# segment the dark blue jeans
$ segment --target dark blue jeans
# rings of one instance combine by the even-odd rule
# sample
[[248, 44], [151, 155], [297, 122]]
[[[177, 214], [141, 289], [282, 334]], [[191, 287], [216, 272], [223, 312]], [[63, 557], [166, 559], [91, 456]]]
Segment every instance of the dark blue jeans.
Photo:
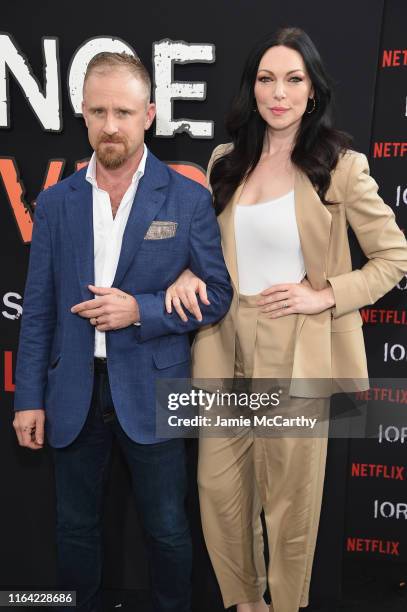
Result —
[[113, 436], [117, 439], [130, 468], [136, 504], [146, 536], [150, 568], [153, 608], [155, 612], [190, 612], [191, 567], [192, 557], [190, 534], [185, 509], [187, 479], [185, 461], [184, 440], [176, 439], [161, 443], [145, 445], [134, 442], [125, 434], [115, 415], [106, 368], [98, 366], [96, 370], [92, 402], [86, 422], [77, 439], [67, 447], [53, 450], [56, 480], [57, 506], [57, 543], [59, 588], [77, 590], [77, 607], [84, 612], [102, 611], [100, 593], [102, 568], [101, 514], [105, 472], [109, 459]]

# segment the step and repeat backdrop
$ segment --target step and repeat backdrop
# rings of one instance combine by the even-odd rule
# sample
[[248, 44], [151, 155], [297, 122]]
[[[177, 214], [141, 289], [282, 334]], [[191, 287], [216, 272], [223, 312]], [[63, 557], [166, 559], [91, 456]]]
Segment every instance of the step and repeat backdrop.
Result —
[[[302, 26], [316, 42], [336, 86], [336, 125], [354, 136], [354, 148], [367, 154], [384, 200], [393, 207], [401, 228], [407, 224], [406, 135], [407, 113], [407, 55], [405, 29], [407, 6], [403, 0], [344, 0], [340, 3], [258, 0], [208, 0], [203, 4], [178, 0], [175, 4], [159, 0], [141, 4], [123, 0], [119, 6], [88, 0], [78, 8], [63, 0], [47, 7], [25, 1], [3, 7], [0, 41], [0, 437], [2, 503], [0, 509], [0, 584], [53, 584], [55, 558], [53, 476], [48, 451], [36, 453], [17, 447], [12, 428], [15, 361], [31, 237], [34, 205], [38, 193], [86, 164], [91, 154], [81, 113], [81, 91], [84, 68], [92, 56], [102, 50], [137, 52], [151, 72], [158, 116], [147, 137], [147, 144], [157, 156], [188, 176], [202, 182], [212, 148], [227, 140], [223, 119], [238, 85], [243, 62], [254, 40], [284, 25]], [[317, 565], [324, 566], [324, 533], [335, 532], [343, 555], [407, 562], [407, 516], [406, 471], [407, 425], [403, 428], [399, 413], [407, 404], [407, 390], [403, 390], [407, 356], [406, 278], [379, 303], [362, 310], [370, 371], [375, 383], [365, 397], [375, 416], [370, 439], [331, 444]], [[105, 584], [112, 588], [138, 588], [146, 586], [147, 574], [141, 534], [133, 508], [126, 469], [118, 456], [114, 458], [107, 499]], [[202, 542], [195, 486], [196, 450], [193, 441], [189, 448], [191, 482], [190, 509], [197, 558], [195, 597], [205, 602], [213, 580]], [[355, 262], [363, 263], [363, 257], [354, 246]], [[334, 572], [336, 582], [340, 582], [339, 563]]]
[[[407, 469], [406, 451], [407, 447], [407, 314], [406, 310], [407, 276], [386, 296], [373, 306], [364, 308], [361, 312], [365, 325], [364, 329], [372, 389], [364, 395], [371, 415], [370, 440], [351, 440], [348, 469], [349, 487], [348, 491], [346, 549], [349, 555], [390, 560], [407, 560], [407, 493], [406, 489]], [[407, 41], [403, 23], [407, 14], [405, 2], [385, 2], [375, 90], [372, 102], [374, 106], [370, 150], [371, 173], [379, 184], [382, 197], [394, 210], [398, 224], [404, 231], [407, 227], [407, 79]], [[363, 113], [362, 107], [356, 101], [357, 113]]]

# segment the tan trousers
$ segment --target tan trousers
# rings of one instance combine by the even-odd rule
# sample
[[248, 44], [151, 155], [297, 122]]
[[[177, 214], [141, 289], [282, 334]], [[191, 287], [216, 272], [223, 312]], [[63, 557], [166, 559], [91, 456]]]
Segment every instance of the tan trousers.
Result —
[[[299, 607], [307, 607], [312, 566], [319, 521], [326, 460], [329, 400], [293, 398], [295, 413], [318, 417], [320, 431], [312, 437], [260, 437], [252, 430], [241, 432], [236, 437], [222, 438], [201, 437], [200, 442], [198, 477], [202, 522], [207, 547], [221, 590], [225, 608], [238, 603], [255, 602], [262, 599], [268, 580], [274, 612], [298, 612]], [[240, 296], [237, 332], [236, 375], [248, 378], [290, 378], [295, 337], [296, 316], [292, 315], [272, 320], [259, 313], [256, 305], [258, 296]], [[269, 565], [266, 571], [263, 549], [263, 537], [260, 516], [263, 507], [269, 550]]]

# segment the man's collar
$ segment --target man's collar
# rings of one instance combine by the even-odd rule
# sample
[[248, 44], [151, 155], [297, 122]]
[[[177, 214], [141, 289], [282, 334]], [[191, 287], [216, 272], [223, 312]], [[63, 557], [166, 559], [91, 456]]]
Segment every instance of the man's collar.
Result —
[[[92, 155], [86, 171], [86, 180], [93, 186], [97, 188], [98, 187], [96, 177], [96, 156], [95, 151]], [[144, 145], [143, 154], [138, 167], [133, 176], [131, 182], [133, 183], [138, 180], [144, 175], [146, 163], [147, 158], [148, 150], [145, 144]]]

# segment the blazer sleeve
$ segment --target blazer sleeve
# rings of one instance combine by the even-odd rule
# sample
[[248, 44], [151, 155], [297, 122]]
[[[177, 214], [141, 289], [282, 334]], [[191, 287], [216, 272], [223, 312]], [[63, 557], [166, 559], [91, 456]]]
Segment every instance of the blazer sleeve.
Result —
[[44, 392], [47, 380], [47, 371], [51, 347], [56, 321], [56, 307], [55, 292], [53, 280], [51, 234], [44, 205], [47, 197], [47, 193], [43, 192], [38, 196], [34, 217], [34, 222], [28, 271], [24, 295], [24, 299], [15, 377], [16, 387], [14, 399], [14, 410], [44, 409]]
[[369, 173], [369, 167], [366, 155], [355, 154], [350, 166], [344, 200], [347, 221], [352, 228], [363, 251], [369, 261], [360, 269], [336, 276], [327, 279], [333, 290], [336, 304], [332, 316], [336, 318], [374, 303], [396, 285], [407, 270], [407, 243], [404, 235], [396, 223], [394, 213], [390, 207], [385, 204], [378, 194], [378, 186]]

